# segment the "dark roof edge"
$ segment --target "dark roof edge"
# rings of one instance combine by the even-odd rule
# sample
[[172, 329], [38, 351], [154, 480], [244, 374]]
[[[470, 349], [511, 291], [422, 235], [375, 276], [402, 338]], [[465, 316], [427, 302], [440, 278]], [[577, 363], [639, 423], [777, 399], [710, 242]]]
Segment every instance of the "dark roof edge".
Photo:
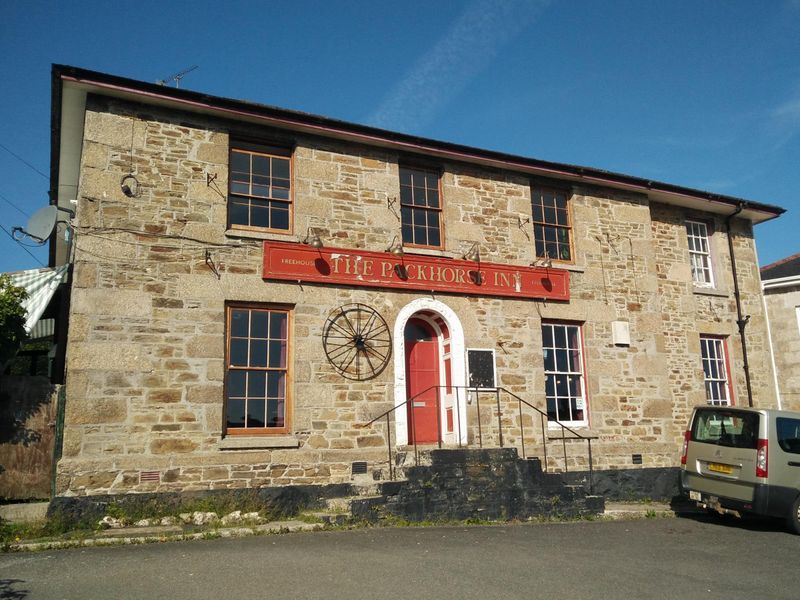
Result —
[[[425, 146], [430, 149], [459, 154], [467, 154], [475, 157], [509, 164], [509, 169], [514, 170], [512, 164], [537, 169], [541, 169], [568, 176], [593, 178], [609, 184], [627, 185], [652, 191], [670, 193], [762, 212], [777, 217], [785, 212], [784, 208], [741, 198], [719, 194], [589, 167], [552, 162], [421, 137], [348, 122], [327, 117], [267, 105], [215, 96], [189, 90], [160, 85], [65, 65], [53, 64], [53, 97], [55, 102], [57, 93], [55, 89], [59, 80], [69, 78], [89, 84], [94, 83], [128, 88], [133, 91], [230, 110], [245, 111], [272, 118], [295, 121], [299, 124], [335, 129], [343, 133], [349, 133], [414, 146]], [[60, 110], [60, 101], [53, 108], [53, 115]]]
[[[49, 204], [57, 205], [58, 197], [60, 162], [61, 115], [62, 103], [62, 88], [60, 84], [62, 72], [62, 66], [53, 64], [51, 70], [52, 89], [51, 94], [51, 122], [50, 127], [51, 131], [50, 142], [51, 148], [50, 175]], [[48, 253], [48, 265], [54, 268], [56, 257], [55, 229], [49, 240]]]
[[800, 276], [800, 253], [796, 253], [787, 257], [778, 260], [760, 268], [760, 276], [762, 281], [767, 282], [778, 278], [778, 280], [789, 277], [796, 277]]
[[794, 260], [800, 258], [800, 253], [796, 253], [773, 262], [767, 265], [760, 267], [760, 271], [764, 271], [784, 264]]

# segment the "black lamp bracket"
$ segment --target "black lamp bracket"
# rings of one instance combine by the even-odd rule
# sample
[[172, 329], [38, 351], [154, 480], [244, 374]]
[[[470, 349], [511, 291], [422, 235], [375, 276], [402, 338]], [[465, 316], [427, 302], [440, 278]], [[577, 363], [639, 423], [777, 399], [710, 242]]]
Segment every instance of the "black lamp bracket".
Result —
[[387, 207], [394, 215], [398, 220], [401, 220], [400, 216], [397, 211], [396, 206], [398, 201], [397, 197], [387, 197]]

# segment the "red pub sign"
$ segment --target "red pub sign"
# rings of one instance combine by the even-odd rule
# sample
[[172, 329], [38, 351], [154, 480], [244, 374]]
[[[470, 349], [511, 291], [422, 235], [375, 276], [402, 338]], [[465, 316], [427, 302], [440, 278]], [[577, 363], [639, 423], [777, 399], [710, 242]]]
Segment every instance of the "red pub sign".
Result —
[[538, 267], [527, 267], [407, 254], [396, 256], [387, 252], [374, 252], [355, 249], [315, 248], [292, 243], [264, 241], [263, 279], [371, 287], [444, 292], [473, 295], [562, 300], [569, 300], [569, 271]]

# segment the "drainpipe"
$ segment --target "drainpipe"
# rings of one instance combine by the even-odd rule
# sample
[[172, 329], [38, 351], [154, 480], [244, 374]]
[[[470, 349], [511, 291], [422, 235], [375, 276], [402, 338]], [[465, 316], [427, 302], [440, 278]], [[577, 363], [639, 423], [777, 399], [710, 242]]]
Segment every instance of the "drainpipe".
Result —
[[733, 279], [734, 287], [734, 295], [736, 303], [737, 315], [737, 321], [742, 349], [743, 366], [746, 383], [748, 402], [748, 407], [753, 407], [752, 389], [749, 366], [745, 333], [745, 329], [750, 319], [750, 315], [743, 317], [740, 294], [731, 228], [731, 220], [743, 211], [744, 206], [741, 202], [734, 212], [725, 219]]

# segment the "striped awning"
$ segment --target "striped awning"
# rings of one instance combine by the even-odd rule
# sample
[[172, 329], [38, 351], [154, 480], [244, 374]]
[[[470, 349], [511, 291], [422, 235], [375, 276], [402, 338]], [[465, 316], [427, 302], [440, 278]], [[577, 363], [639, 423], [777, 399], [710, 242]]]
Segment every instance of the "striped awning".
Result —
[[68, 268], [68, 264], [53, 268], [42, 268], [8, 273], [14, 285], [25, 289], [29, 297], [22, 303], [27, 312], [25, 327], [26, 332], [31, 333], [43, 314], [59, 285], [65, 280]]

